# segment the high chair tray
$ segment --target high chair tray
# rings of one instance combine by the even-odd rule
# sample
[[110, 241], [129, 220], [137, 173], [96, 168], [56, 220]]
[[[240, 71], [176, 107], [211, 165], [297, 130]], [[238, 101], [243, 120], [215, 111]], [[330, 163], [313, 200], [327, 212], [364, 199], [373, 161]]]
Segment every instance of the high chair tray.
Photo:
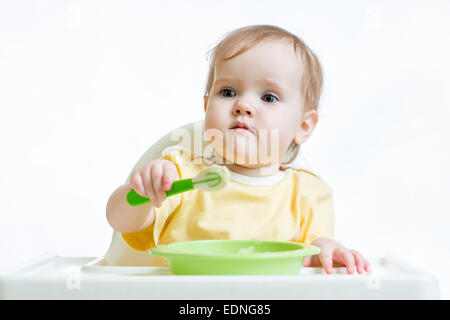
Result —
[[15, 268], [0, 274], [0, 299], [144, 299], [167, 300], [233, 300], [324, 299], [439, 299], [440, 295], [438, 281], [434, 276], [412, 267], [395, 257], [385, 257], [371, 260], [372, 274], [347, 274], [344, 268], [335, 268], [335, 274], [327, 275], [321, 268], [303, 268], [298, 275], [266, 276], [174, 276], [167, 267], [136, 267], [108, 266], [103, 258], [81, 257], [62, 257], [55, 254], [45, 254]]

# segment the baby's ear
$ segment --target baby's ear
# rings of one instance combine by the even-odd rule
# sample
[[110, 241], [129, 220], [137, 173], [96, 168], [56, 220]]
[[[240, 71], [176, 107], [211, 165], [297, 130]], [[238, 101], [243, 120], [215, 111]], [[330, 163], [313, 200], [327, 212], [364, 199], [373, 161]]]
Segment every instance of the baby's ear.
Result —
[[205, 95], [204, 98], [204, 110], [206, 113], [207, 108], [208, 98], [209, 97]]
[[297, 144], [301, 144], [307, 141], [310, 136], [315, 128], [317, 124], [318, 120], [318, 115], [316, 111], [317, 110], [312, 110], [308, 112], [303, 116], [302, 121], [298, 127], [296, 135], [294, 139]]

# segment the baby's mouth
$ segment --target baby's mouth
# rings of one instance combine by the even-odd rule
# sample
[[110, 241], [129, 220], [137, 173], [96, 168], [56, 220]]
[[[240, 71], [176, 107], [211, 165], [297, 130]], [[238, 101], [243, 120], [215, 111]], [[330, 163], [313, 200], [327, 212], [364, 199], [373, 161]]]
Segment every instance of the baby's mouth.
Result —
[[248, 126], [245, 122], [238, 121], [234, 126], [229, 129], [234, 130], [237, 132], [249, 132], [253, 133], [253, 132]]
[[237, 126], [233, 127], [230, 129], [237, 133], [253, 133], [252, 131], [243, 127], [240, 127]]
[[237, 129], [245, 130], [249, 131], [249, 129], [244, 127], [235, 126], [235, 127], [230, 128], [232, 129], [235, 130], [233, 129], [239, 130]]

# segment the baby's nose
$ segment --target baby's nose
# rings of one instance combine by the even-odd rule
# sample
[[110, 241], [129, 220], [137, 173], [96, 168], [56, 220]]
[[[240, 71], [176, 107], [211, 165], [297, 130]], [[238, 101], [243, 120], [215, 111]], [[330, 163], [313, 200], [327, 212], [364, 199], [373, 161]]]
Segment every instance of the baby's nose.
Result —
[[253, 117], [255, 112], [254, 108], [248, 104], [238, 103], [234, 106], [233, 110], [233, 114], [236, 115], [246, 115], [250, 117]]

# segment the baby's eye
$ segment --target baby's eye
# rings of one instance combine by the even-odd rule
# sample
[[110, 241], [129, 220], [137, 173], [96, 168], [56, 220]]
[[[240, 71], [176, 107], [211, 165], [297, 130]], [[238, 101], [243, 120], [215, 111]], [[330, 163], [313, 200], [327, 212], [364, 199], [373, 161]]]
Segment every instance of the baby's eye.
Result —
[[224, 97], [228, 97], [226, 98], [233, 97], [235, 96], [235, 92], [231, 89], [225, 88], [227, 89], [222, 89], [220, 92], [220, 94]]
[[276, 96], [275, 96], [271, 94], [265, 94], [262, 98], [263, 101], [269, 103], [273, 103], [279, 100], [278, 99]]

